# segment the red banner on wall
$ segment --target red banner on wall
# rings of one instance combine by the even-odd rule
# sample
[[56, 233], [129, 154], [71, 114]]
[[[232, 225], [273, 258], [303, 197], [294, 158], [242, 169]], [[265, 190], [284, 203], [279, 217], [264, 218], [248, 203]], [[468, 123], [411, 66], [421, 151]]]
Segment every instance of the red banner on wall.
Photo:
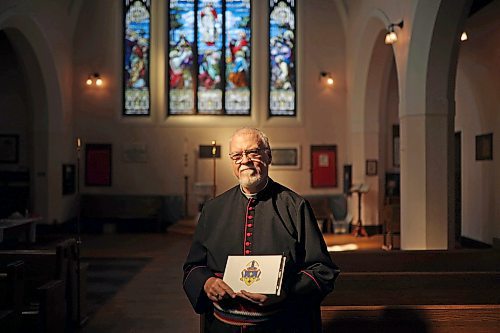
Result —
[[337, 154], [335, 145], [327, 145], [325, 146], [311, 146], [311, 187], [337, 187]]
[[85, 186], [111, 186], [111, 144], [86, 144], [85, 167]]

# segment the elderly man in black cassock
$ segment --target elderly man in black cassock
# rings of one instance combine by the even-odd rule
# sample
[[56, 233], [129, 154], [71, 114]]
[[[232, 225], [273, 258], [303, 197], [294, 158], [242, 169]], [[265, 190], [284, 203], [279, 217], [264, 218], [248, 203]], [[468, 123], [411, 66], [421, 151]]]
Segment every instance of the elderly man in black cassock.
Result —
[[[320, 302], [332, 290], [339, 270], [331, 260], [311, 207], [306, 200], [294, 192], [269, 178], [268, 171], [272, 156], [268, 138], [262, 131], [251, 128], [243, 128], [236, 131], [231, 138], [229, 155], [234, 173], [239, 181], [238, 185], [209, 201], [203, 207], [190, 250], [183, 268], [184, 272], [183, 287], [195, 311], [205, 315], [205, 332], [321, 332]], [[244, 290], [233, 290], [222, 280], [228, 255], [271, 255], [285, 254], [286, 260], [281, 296], [251, 293]]]

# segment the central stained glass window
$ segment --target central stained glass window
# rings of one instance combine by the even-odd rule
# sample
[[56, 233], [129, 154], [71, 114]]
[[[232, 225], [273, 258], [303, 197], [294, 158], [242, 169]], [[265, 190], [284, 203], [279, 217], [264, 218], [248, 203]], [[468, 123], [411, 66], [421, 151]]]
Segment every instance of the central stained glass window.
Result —
[[169, 99], [168, 110], [168, 115], [191, 115], [195, 114], [220, 115], [250, 115], [251, 105], [251, 7], [251, 0], [173, 0], [169, 2], [168, 46], [168, 78], [167, 87]]

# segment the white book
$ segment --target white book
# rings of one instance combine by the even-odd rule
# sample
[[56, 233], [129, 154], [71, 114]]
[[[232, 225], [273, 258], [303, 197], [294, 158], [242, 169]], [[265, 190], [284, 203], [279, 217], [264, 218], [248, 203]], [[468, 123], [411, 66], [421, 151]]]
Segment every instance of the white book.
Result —
[[258, 255], [256, 256], [228, 256], [223, 281], [231, 287], [236, 292], [243, 290], [254, 293], [280, 295], [284, 269], [286, 258], [282, 255]]

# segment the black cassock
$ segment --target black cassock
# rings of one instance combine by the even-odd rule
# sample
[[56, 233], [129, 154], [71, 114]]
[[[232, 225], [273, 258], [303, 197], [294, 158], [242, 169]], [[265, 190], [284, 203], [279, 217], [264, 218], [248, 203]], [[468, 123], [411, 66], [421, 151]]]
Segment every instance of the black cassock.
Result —
[[[296, 332], [320, 332], [321, 326], [319, 305], [321, 301], [333, 288], [339, 269], [331, 260], [321, 233], [311, 208], [307, 201], [291, 190], [269, 179], [266, 188], [250, 199], [245, 196], [238, 185], [205, 204], [198, 223], [191, 248], [183, 268], [184, 274], [183, 287], [195, 311], [200, 314], [205, 313], [209, 331], [225, 332], [240, 331], [240, 327], [221, 324], [220, 320], [233, 325], [257, 324], [249, 327], [247, 331]], [[238, 297], [234, 300], [229, 299], [215, 304], [208, 299], [203, 288], [207, 279], [213, 276], [221, 277], [224, 271], [228, 255], [270, 255], [283, 254], [287, 257], [282, 288], [287, 297], [283, 301], [269, 308], [258, 307]]]

